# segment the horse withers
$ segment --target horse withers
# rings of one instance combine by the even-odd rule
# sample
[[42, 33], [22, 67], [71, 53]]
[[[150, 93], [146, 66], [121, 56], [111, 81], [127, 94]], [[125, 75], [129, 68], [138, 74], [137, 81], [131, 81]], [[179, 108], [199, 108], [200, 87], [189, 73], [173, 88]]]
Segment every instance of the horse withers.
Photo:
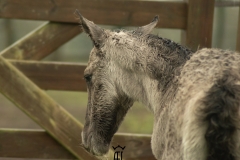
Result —
[[190, 50], [170, 40], [159, 37], [150, 33], [156, 25], [158, 21], [157, 15], [150, 24], [136, 29], [132, 31], [110, 31], [101, 28], [85, 18], [77, 11], [82, 29], [88, 34], [94, 44], [84, 76], [87, 84], [88, 92], [88, 102], [84, 128], [82, 134], [82, 142], [84, 147], [90, 152], [95, 155], [101, 156], [107, 153], [113, 136], [117, 130], [127, 112], [132, 105], [134, 101], [139, 101], [146, 105], [153, 113], [154, 117], [154, 124], [151, 144], [153, 153], [157, 159], [162, 160], [240, 160], [239, 112], [240, 100], [240, 54], [235, 52], [217, 49], [201, 49], [194, 53]]

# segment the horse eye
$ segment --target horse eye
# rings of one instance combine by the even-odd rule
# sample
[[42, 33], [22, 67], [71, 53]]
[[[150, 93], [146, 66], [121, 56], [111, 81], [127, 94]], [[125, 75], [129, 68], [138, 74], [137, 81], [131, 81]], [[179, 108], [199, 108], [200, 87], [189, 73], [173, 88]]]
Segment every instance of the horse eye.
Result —
[[92, 78], [92, 75], [90, 74], [86, 74], [85, 76], [84, 74], [84, 79], [88, 82], [90, 82]]

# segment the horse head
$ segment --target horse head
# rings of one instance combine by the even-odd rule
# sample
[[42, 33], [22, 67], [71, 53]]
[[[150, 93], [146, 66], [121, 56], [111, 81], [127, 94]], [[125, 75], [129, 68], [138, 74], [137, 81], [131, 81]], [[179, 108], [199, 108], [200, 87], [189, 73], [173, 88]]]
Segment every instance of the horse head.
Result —
[[86, 32], [93, 42], [94, 46], [90, 54], [89, 61], [84, 73], [84, 77], [86, 81], [88, 90], [88, 101], [84, 128], [82, 134], [82, 142], [84, 147], [90, 152], [95, 155], [101, 156], [108, 152], [110, 143], [112, 138], [130, 107], [133, 105], [134, 97], [129, 96], [124, 87], [131, 86], [132, 81], [126, 80], [133, 78], [127, 74], [132, 73], [129, 71], [122, 71], [125, 69], [119, 67], [122, 62], [127, 63], [123, 57], [113, 58], [117, 52], [124, 51], [127, 47], [127, 45], [132, 45], [134, 39], [126, 38], [134, 35], [143, 36], [151, 32], [151, 31], [156, 25], [159, 17], [155, 17], [153, 21], [148, 25], [140, 27], [133, 31], [129, 32], [114, 32], [107, 30], [101, 28], [92, 22], [83, 17], [77, 10], [76, 12], [80, 19], [80, 24], [83, 30]]

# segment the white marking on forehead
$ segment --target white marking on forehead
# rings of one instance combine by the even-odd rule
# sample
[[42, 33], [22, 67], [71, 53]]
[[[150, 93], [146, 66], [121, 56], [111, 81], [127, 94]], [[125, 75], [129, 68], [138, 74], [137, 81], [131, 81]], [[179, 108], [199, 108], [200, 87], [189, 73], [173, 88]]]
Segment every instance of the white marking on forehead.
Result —
[[[129, 46], [133, 46], [134, 42], [133, 36], [132, 38], [129, 34], [128, 34], [123, 31], [118, 32], [120, 33], [114, 33], [114, 37], [118, 39], [117, 43], [120, 44], [125, 45], [125, 47], [130, 48], [127, 46], [131, 45]], [[116, 42], [117, 41], [114, 41], [114, 45]]]
[[118, 34], [116, 35], [122, 36], [126, 35], [126, 33], [122, 31], [119, 32], [115, 34]]

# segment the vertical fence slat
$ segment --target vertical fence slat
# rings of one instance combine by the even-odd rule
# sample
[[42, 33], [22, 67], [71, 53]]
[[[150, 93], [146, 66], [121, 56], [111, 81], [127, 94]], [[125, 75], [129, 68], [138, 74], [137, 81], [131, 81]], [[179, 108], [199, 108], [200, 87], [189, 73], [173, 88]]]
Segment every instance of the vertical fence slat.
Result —
[[240, 51], [240, 7], [239, 5], [239, 9], [238, 20], [238, 25], [237, 36], [236, 49], [239, 53]]
[[214, 8], [214, 0], [186, 0], [188, 3], [188, 10], [187, 27], [186, 31], [183, 31], [183, 38], [185, 38], [185, 43], [183, 39], [184, 44], [190, 48], [194, 50], [196, 50], [205, 47], [211, 47], [212, 37], [213, 20]]

